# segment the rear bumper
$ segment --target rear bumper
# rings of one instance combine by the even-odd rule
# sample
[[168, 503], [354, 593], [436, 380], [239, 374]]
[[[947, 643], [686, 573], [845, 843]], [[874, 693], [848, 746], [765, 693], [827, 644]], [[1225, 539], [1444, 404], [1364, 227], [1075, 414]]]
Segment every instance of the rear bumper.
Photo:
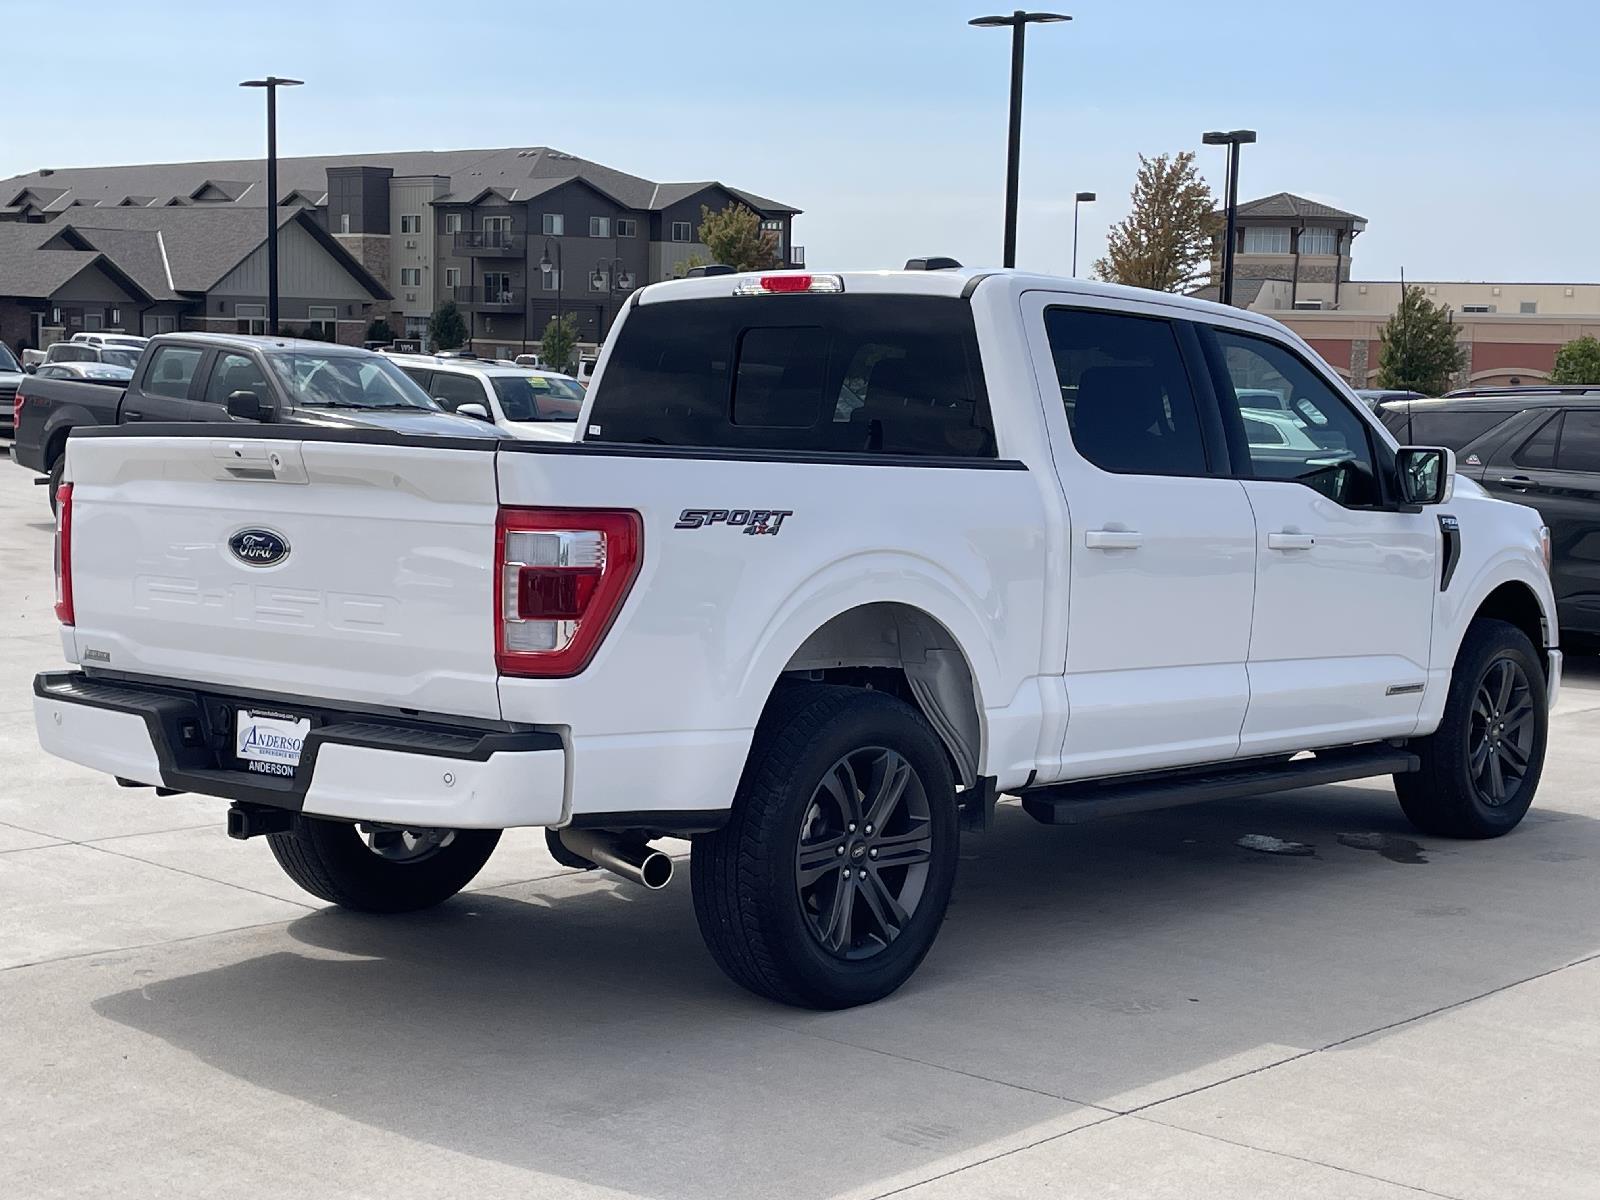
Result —
[[[311, 708], [312, 725], [293, 779], [256, 775], [232, 768], [231, 715], [235, 707], [251, 701], [180, 688], [92, 678], [81, 672], [47, 672], [35, 677], [35, 722], [41, 746], [58, 757], [135, 782], [322, 816], [427, 827], [494, 828], [561, 824], [564, 810], [567, 753], [560, 733], [525, 728], [467, 729], [425, 720]], [[282, 702], [263, 698], [259, 706], [277, 706]]]

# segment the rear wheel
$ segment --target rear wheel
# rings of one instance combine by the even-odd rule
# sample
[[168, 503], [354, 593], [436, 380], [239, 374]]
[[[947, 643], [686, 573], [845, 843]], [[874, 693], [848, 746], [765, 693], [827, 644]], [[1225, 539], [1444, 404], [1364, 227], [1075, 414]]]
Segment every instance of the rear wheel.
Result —
[[1499, 836], [1516, 827], [1530, 807], [1542, 772], [1548, 729], [1546, 681], [1536, 649], [1521, 630], [1506, 622], [1486, 619], [1475, 622], [1468, 630], [1455, 665], [1444, 717], [1436, 733], [1413, 744], [1423, 762], [1420, 772], [1395, 776], [1396, 790], [1407, 818], [1423, 832], [1450, 837], [1483, 838]]
[[758, 729], [728, 825], [693, 842], [691, 881], [699, 927], [716, 961], [734, 981], [760, 995], [799, 1006], [834, 1010], [881, 999], [905, 982], [927, 954], [943, 918], [955, 876], [958, 836], [953, 775], [941, 742], [917, 710], [892, 696], [858, 689], [809, 684], [786, 688], [772, 699]]
[[353, 910], [388, 913], [414, 911], [438, 905], [470, 883], [493, 852], [500, 835], [500, 830], [405, 829], [379, 825], [360, 825], [297, 814], [290, 832], [268, 835], [269, 845], [280, 866], [296, 884], [321, 899]]

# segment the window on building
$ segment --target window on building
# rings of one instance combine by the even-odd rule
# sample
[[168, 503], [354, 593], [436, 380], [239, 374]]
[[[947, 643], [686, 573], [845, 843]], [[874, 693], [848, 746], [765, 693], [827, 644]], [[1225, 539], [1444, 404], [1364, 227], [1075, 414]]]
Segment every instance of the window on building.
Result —
[[104, 328], [104, 321], [101, 314], [85, 314], [84, 321], [84, 329], [87, 331], [102, 331]]
[[351, 219], [349, 213], [342, 213], [339, 218], [340, 222], [340, 232], [348, 235], [351, 231]]
[[1536, 314], [1538, 310], [1538, 306], [1536, 301], [1521, 301], [1519, 307], [1520, 314]]
[[560, 291], [560, 271], [552, 269], [547, 271], [542, 271], [542, 284], [543, 290], [550, 291]]
[[400, 275], [401, 287], [416, 287], [421, 286], [421, 268], [401, 268]]
[[1286, 227], [1258, 226], [1249, 226], [1244, 229], [1243, 254], [1290, 254], [1290, 230]]
[[266, 334], [266, 306], [257, 304], [237, 304], [235, 307], [236, 333], [262, 335]]
[[482, 227], [485, 232], [500, 235], [505, 235], [510, 233], [512, 229], [512, 217], [505, 215], [485, 216], [482, 220]]
[[190, 386], [203, 353], [200, 349], [173, 345], [157, 347], [142, 382], [142, 389], [147, 392], [177, 399], [187, 399]]
[[608, 217], [591, 216], [589, 223], [589, 236], [593, 238], [606, 238], [611, 236], [611, 221]]
[[1165, 320], [1053, 307], [1046, 312], [1045, 326], [1068, 424], [1075, 448], [1085, 459], [1104, 470], [1119, 473], [1162, 475], [1204, 475], [1208, 468], [1196, 404], [1174, 330]]
[[1300, 232], [1300, 251], [1302, 255], [1336, 255], [1338, 251], [1338, 238], [1337, 231], [1330, 227], [1307, 227]]
[[1463, 304], [1461, 310], [1464, 313], [1478, 313], [1483, 314], [1492, 313], [1496, 310], [1494, 305], [1480, 304]]
[[691, 223], [686, 221], [680, 221], [671, 223], [671, 241], [684, 243], [692, 241], [692, 234]]
[[460, 268], [449, 267], [444, 269], [444, 283], [447, 288], [455, 288], [460, 286], [461, 282], [461, 272]]
[[421, 232], [422, 217], [418, 214], [403, 214], [400, 220], [401, 234], [416, 234]]
[[315, 331], [322, 337], [332, 341], [336, 334], [337, 306], [309, 306], [307, 311], [308, 315], [308, 326]]
[[638, 233], [638, 224], [636, 219], [628, 218], [618, 218], [616, 222], [616, 236], [621, 237], [635, 237]]
[[454, 212], [444, 214], [444, 231], [451, 234], [460, 232], [462, 228], [462, 214]]
[[1298, 300], [1294, 302], [1293, 307], [1295, 310], [1306, 311], [1320, 311], [1323, 307], [1323, 302], [1319, 299], [1317, 300]]
[[564, 236], [564, 215], [557, 213], [544, 213], [542, 217], [542, 233], [547, 236]]

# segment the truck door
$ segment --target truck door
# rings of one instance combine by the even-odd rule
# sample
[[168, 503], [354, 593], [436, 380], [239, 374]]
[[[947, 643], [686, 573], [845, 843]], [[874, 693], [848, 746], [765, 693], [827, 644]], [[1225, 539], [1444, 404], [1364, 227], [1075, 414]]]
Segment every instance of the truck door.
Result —
[[169, 343], [156, 346], [125, 396], [120, 416], [121, 422], [183, 422], [197, 420], [198, 405], [191, 397], [201, 391], [205, 377], [204, 367], [212, 352], [204, 347]]
[[1256, 550], [1255, 524], [1240, 481], [1227, 477], [1219, 423], [1194, 332], [1156, 305], [1137, 313], [1121, 302], [1113, 310], [1083, 296], [1037, 292], [1023, 296], [1024, 316], [1054, 459], [1070, 517], [1069, 580], [1065, 682], [1069, 712], [1059, 779], [1226, 760], [1236, 755], [1248, 701], [1246, 669]]

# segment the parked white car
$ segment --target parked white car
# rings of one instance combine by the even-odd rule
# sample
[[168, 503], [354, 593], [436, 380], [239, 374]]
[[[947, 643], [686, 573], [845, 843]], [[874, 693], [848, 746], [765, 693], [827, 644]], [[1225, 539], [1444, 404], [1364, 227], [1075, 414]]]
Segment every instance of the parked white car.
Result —
[[128, 334], [116, 331], [102, 332], [75, 332], [69, 340], [74, 343], [79, 343], [97, 346], [109, 346], [130, 349], [136, 351], [142, 351], [149, 341], [148, 337]]
[[[672, 871], [653, 838], [691, 836], [693, 906], [712, 957], [735, 982], [782, 1002], [833, 1009], [883, 998], [911, 976], [943, 924], [964, 830], [985, 827], [1002, 791], [1047, 824], [1391, 774], [1406, 817], [1435, 837], [1491, 838], [1514, 829], [1535, 798], [1561, 666], [1546, 533], [1533, 509], [1491, 498], [1439, 448], [1401, 448], [1301, 338], [1264, 315], [1170, 295], [1018, 272], [958, 270], [730, 275], [653, 284], [622, 309], [584, 401], [577, 446], [258, 424], [84, 428], [69, 438], [59, 517], [57, 612], [70, 669], [35, 679], [35, 729], [47, 751], [133, 783], [223, 797], [234, 836], [265, 835], [286, 874], [322, 900], [387, 913], [437, 905], [471, 881], [507, 827], [544, 826], [561, 860], [660, 887]], [[1301, 436], [1268, 448], [1246, 438], [1249, 389], [1278, 391]]]
[[569, 442], [575, 437], [577, 417], [585, 391], [571, 376], [498, 362], [454, 357], [394, 354], [387, 356], [448, 411], [488, 421], [510, 437], [527, 440]]

